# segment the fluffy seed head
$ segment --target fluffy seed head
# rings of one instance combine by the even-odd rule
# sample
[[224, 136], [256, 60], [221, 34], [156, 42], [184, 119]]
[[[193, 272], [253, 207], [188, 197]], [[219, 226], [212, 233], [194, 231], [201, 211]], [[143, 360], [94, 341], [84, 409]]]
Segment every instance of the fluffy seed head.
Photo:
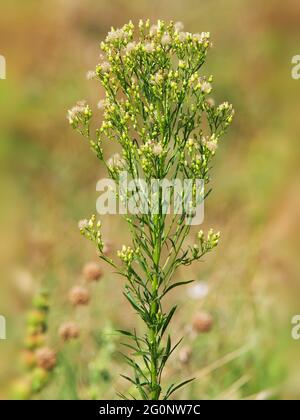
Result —
[[212, 87], [211, 83], [205, 81], [205, 82], [202, 83], [201, 87], [201, 91], [204, 93], [210, 93], [212, 89]]
[[136, 47], [136, 43], [135, 42], [131, 42], [129, 43], [128, 43], [125, 49], [125, 52], [128, 54], [132, 52]]
[[149, 53], [150, 53], [154, 52], [155, 48], [153, 44], [151, 43], [146, 43], [144, 47], [146, 52]]
[[199, 312], [194, 318], [192, 324], [193, 330], [198, 333], [201, 333], [208, 332], [212, 329], [213, 323], [213, 319], [211, 315], [207, 312], [202, 311], [204, 312]]
[[87, 80], [91, 80], [95, 78], [96, 78], [97, 75], [95, 71], [90, 70], [90, 71], [87, 72], [86, 76]]
[[106, 100], [103, 99], [99, 101], [97, 105], [97, 108], [101, 110], [105, 109], [106, 104]]
[[87, 219], [83, 219], [79, 221], [78, 224], [79, 229], [82, 230], [86, 228], [87, 228], [89, 223]]
[[46, 370], [51, 370], [56, 366], [57, 358], [55, 351], [47, 347], [39, 348], [36, 352], [36, 359], [38, 367], [39, 367]]
[[101, 69], [105, 72], [109, 72], [111, 67], [110, 63], [106, 61], [102, 62], [100, 66], [101, 66]]
[[152, 150], [154, 155], [157, 156], [161, 155], [162, 151], [163, 153], [163, 148], [161, 144], [159, 142], [158, 144], [154, 144], [153, 147], [153, 149]]
[[90, 282], [91, 281], [95, 281], [99, 280], [103, 273], [101, 266], [101, 265], [95, 262], [88, 262], [83, 268], [83, 275], [85, 279], [86, 280]]
[[165, 33], [162, 37], [161, 41], [162, 45], [166, 46], [170, 44], [171, 42], [171, 38], [169, 34], [167, 33]]
[[89, 303], [90, 299], [90, 295], [89, 291], [85, 288], [81, 286], [76, 286], [72, 288], [69, 293], [69, 299], [72, 305], [77, 306], [82, 305], [86, 305]]
[[183, 23], [179, 21], [175, 23], [174, 28], [176, 32], [180, 32], [183, 31], [184, 27]]
[[62, 324], [59, 329], [59, 336], [65, 341], [69, 341], [69, 340], [78, 338], [80, 333], [79, 328], [76, 323], [72, 322], [67, 322], [63, 324]]

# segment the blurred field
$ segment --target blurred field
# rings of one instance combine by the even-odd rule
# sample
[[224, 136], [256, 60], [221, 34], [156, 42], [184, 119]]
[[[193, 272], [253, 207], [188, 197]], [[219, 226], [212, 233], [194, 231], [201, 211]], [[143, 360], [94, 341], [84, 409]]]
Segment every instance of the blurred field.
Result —
[[[229, 100], [236, 108], [236, 118], [218, 153], [213, 170], [213, 191], [206, 204], [205, 228], [211, 227], [222, 232], [221, 245], [203, 262], [177, 274], [180, 279], [195, 279], [208, 284], [209, 292], [204, 299], [192, 299], [187, 290], [171, 298], [181, 306], [171, 331], [176, 338], [189, 331], [193, 318], [200, 309], [212, 313], [214, 324], [211, 332], [193, 337], [188, 333], [183, 346], [192, 348], [191, 361], [183, 366], [177, 352], [167, 374], [177, 377], [197, 376], [198, 380], [177, 394], [177, 398], [239, 399], [244, 398], [299, 398], [300, 380], [299, 352], [300, 342], [291, 340], [291, 316], [300, 312], [299, 273], [300, 224], [299, 219], [299, 141], [300, 135], [299, 112], [300, 82], [291, 78], [291, 57], [300, 53], [300, 5], [298, 0], [263, 2], [256, 0], [129, 0], [85, 0], [21, 1], [13, 0], [1, 6], [0, 25], [1, 53], [7, 59], [7, 80], [0, 82], [0, 98], [1, 278], [0, 313], [7, 317], [7, 341], [0, 341], [0, 398], [7, 397], [8, 385], [18, 374], [18, 359], [24, 334], [25, 315], [35, 291], [42, 286], [50, 289], [51, 299], [50, 334], [52, 345], [61, 348], [56, 332], [60, 323], [74, 315], [67, 302], [68, 289], [80, 280], [80, 273], [85, 262], [96, 259], [94, 247], [79, 235], [77, 221], [95, 212], [96, 182], [104, 172], [83, 140], [70, 129], [65, 117], [66, 111], [78, 99], [85, 98], [94, 105], [103, 94], [95, 82], [87, 82], [84, 74], [98, 62], [98, 43], [110, 28], [140, 18], [181, 20], [190, 32], [210, 31], [215, 45], [209, 55], [205, 71], [214, 75], [214, 87], [217, 101]], [[94, 286], [91, 306], [75, 314], [85, 333], [79, 343], [67, 346], [57, 377], [37, 398], [89, 398], [87, 366], [98, 357], [112, 376], [99, 382], [98, 398], [115, 398], [115, 389], [125, 389], [125, 384], [117, 375], [126, 368], [114, 349], [106, 355], [104, 344], [99, 356], [96, 336], [105, 329], [132, 327], [135, 318], [122, 296], [123, 282], [108, 270], [100, 283]], [[121, 219], [115, 216], [104, 220], [106, 238], [117, 248], [130, 239]], [[117, 349], [119, 338], [114, 337]]]

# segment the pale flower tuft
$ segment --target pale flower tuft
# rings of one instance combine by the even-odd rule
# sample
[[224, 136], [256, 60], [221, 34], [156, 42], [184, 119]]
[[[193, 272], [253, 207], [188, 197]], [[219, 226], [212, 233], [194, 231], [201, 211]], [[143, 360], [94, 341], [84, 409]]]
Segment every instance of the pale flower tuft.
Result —
[[167, 33], [166, 33], [162, 36], [161, 43], [164, 47], [165, 46], [169, 45], [171, 42], [171, 36]]
[[135, 42], [132, 42], [128, 43], [128, 44], [125, 49], [125, 53], [128, 54], [129, 54], [136, 48], [136, 44]]
[[183, 31], [184, 27], [183, 23], [179, 21], [175, 23], [174, 28], [176, 32], [180, 32]]
[[96, 72], [92, 70], [91, 70], [87, 72], [86, 76], [87, 80], [91, 80], [96, 78], [97, 76]]
[[87, 219], [83, 219], [78, 222], [78, 226], [80, 230], [83, 230], [88, 227], [89, 223]]

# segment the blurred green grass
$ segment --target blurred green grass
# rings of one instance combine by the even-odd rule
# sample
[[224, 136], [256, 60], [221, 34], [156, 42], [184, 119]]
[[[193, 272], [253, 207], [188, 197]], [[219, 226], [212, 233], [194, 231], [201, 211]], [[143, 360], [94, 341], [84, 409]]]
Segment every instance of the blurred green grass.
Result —
[[[222, 231], [221, 246], [205, 262], [178, 274], [179, 277], [208, 280], [211, 292], [202, 302], [192, 301], [187, 295], [173, 296], [174, 301], [180, 300], [181, 308], [174, 325], [175, 335], [180, 336], [200, 307], [214, 314], [214, 330], [192, 342], [193, 354], [189, 367], [182, 367], [175, 357], [170, 373], [182, 377], [199, 372], [234, 351], [246, 347], [247, 351], [222, 366], [202, 375], [200, 379], [177, 396], [181, 398], [244, 398], [272, 388], [272, 398], [297, 397], [297, 369], [296, 356], [300, 344], [290, 339], [290, 318], [299, 309], [299, 185], [298, 160], [300, 127], [298, 114], [300, 82], [291, 79], [291, 57], [299, 52], [300, 38], [299, 28], [300, 8], [298, 1], [274, 2], [223, 0], [108, 1], [31, 1], [24, 2], [15, 0], [6, 4], [0, 18], [1, 53], [7, 58], [7, 81], [0, 81], [1, 125], [0, 129], [1, 245], [0, 251], [2, 272], [1, 280], [0, 311], [8, 318], [8, 341], [0, 343], [1, 396], [5, 394], [7, 385], [17, 373], [14, 366], [19, 353], [24, 332], [24, 318], [34, 290], [44, 284], [50, 289], [52, 337], [55, 342], [58, 324], [72, 313], [65, 299], [70, 286], [79, 280], [82, 264], [96, 257], [93, 247], [81, 238], [77, 229], [77, 220], [93, 213], [96, 196], [95, 185], [102, 173], [102, 169], [81, 138], [77, 138], [69, 128], [65, 118], [66, 110], [78, 99], [84, 97], [95, 104], [103, 93], [94, 83], [85, 81], [85, 72], [97, 63], [99, 42], [110, 27], [141, 18], [182, 20], [190, 32], [211, 31], [215, 47], [209, 54], [205, 71], [213, 74], [217, 101], [230, 100], [236, 109], [236, 119], [215, 160], [212, 186], [214, 190], [207, 203], [205, 227], [211, 226]], [[122, 297], [122, 282], [108, 271], [101, 283], [93, 290], [94, 296], [90, 314], [82, 315], [88, 330], [102, 330], [109, 320], [118, 327], [132, 326], [135, 320]], [[118, 217], [106, 219], [105, 234], [117, 247], [129, 240], [128, 234]], [[70, 351], [69, 361], [84, 371], [88, 363], [87, 357], [79, 349]], [[66, 385], [52, 384], [39, 398], [65, 398], [73, 394], [60, 394]], [[95, 352], [94, 344], [86, 340], [87, 355], [92, 358]], [[118, 385], [117, 374], [125, 368], [118, 359], [113, 375]], [[114, 385], [100, 397], [115, 397]]]

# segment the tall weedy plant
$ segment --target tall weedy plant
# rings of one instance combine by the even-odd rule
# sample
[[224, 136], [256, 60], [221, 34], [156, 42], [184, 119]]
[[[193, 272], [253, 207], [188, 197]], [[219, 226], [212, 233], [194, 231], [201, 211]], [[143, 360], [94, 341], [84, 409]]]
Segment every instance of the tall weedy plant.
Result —
[[[177, 307], [168, 310], [164, 309], [164, 299], [171, 290], [190, 281], [174, 282], [173, 277], [177, 268], [191, 264], [213, 249], [218, 244], [219, 234], [210, 230], [207, 235], [200, 231], [194, 246], [184, 246], [191, 227], [190, 219], [195, 215], [195, 209], [200, 200], [197, 196], [197, 180], [202, 179], [206, 185], [209, 181], [210, 162], [216, 151], [219, 140], [232, 120], [234, 112], [232, 106], [226, 102], [216, 107], [209, 96], [212, 90], [212, 76], [206, 77], [200, 72], [211, 44], [209, 33], [193, 34], [184, 31], [181, 23], [158, 21], [156, 25], [150, 26], [149, 21], [140, 21], [136, 29], [131, 22], [120, 29], [112, 29], [101, 44], [102, 53], [95, 71], [89, 71], [88, 78], [99, 80], [106, 92], [106, 98], [100, 101], [98, 107], [103, 114], [102, 122], [96, 130], [91, 129], [92, 109], [84, 102], [79, 102], [68, 113], [70, 124], [86, 138], [99, 159], [104, 163], [110, 177], [119, 186], [124, 171], [133, 179], [143, 179], [144, 183], [136, 182], [133, 190], [118, 198], [124, 203], [134, 195], [140, 199], [136, 209], [141, 210], [139, 205], [142, 201], [144, 211], [135, 211], [125, 216], [131, 232], [132, 242], [130, 247], [124, 246], [118, 253], [121, 263], [117, 263], [106, 255], [101, 233], [101, 223], [96, 221], [96, 216], [80, 222], [80, 229], [83, 235], [96, 243], [100, 257], [126, 279], [124, 295], [145, 325], [145, 335], [140, 335], [135, 331], [119, 331], [131, 340], [127, 345], [134, 353], [125, 359], [133, 369], [134, 375], [126, 379], [136, 386], [142, 399], [167, 399], [178, 389], [190, 381], [170, 385], [168, 389], [162, 390], [162, 372], [170, 356], [179, 343], [173, 345], [167, 330]], [[145, 195], [145, 185], [150, 187], [153, 179], [162, 181], [166, 179], [189, 179], [192, 183], [192, 193], [188, 195], [189, 204], [180, 212], [166, 212], [166, 201], [161, 182], [150, 198]], [[102, 145], [108, 141], [118, 142], [121, 152], [106, 161]], [[150, 203], [154, 196], [156, 202], [155, 209]], [[180, 199], [186, 200], [184, 192]], [[174, 188], [170, 192], [174, 198]]]

